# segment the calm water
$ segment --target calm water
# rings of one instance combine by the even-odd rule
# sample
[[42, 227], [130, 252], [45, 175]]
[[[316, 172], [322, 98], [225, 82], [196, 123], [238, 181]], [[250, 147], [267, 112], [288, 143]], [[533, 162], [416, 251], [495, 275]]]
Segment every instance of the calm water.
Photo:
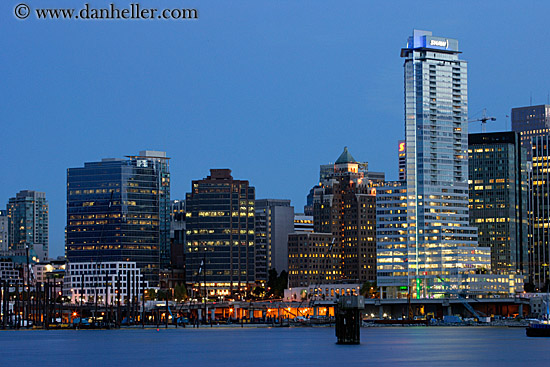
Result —
[[388, 366], [520, 366], [524, 367], [541, 366], [550, 366], [550, 338], [526, 338], [524, 328], [446, 327], [388, 327], [362, 329], [360, 345], [350, 346], [335, 345], [336, 340], [333, 328], [282, 328], [268, 329], [240, 328], [156, 330], [70, 331], [0, 331], [0, 366], [167, 366], [220, 366], [378, 366], [381, 362]]

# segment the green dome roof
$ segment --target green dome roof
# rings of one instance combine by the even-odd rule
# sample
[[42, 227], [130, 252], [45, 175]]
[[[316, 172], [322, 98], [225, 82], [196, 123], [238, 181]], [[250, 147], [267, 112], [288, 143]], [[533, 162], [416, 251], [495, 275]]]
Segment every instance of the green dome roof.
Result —
[[349, 152], [347, 147], [346, 145], [343, 152], [336, 161], [335, 164], [350, 163], [358, 163]]

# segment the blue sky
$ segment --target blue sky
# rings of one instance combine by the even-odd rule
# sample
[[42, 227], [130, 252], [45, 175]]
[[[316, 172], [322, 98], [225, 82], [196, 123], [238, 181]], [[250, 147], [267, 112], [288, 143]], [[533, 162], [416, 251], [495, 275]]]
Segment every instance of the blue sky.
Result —
[[[394, 1], [382, 2], [360, 1], [140, 1], [142, 7], [194, 7], [200, 12], [198, 21], [96, 21], [16, 19], [12, 11], [21, 0], [3, 0], [0, 4], [0, 63], [2, 68], [0, 138], [0, 208], [21, 189], [45, 191], [50, 204], [50, 256], [63, 255], [66, 195], [66, 169], [106, 157], [122, 157], [146, 149], [166, 151], [171, 158], [172, 199], [182, 198], [190, 190], [191, 180], [207, 176], [210, 168], [232, 168], [234, 178], [249, 180], [256, 188], [257, 198], [288, 198], [301, 212], [309, 189], [317, 181], [319, 165], [334, 161], [346, 145], [357, 160], [368, 161], [371, 170], [384, 171], [389, 179], [397, 179], [397, 140], [403, 137], [403, 61], [398, 54], [414, 28], [434, 31], [434, 35], [458, 39], [463, 58], [469, 61], [469, 118], [480, 117], [483, 107], [498, 120], [487, 127], [489, 132], [507, 129], [511, 107], [547, 103], [550, 90], [550, 58], [548, 17], [550, 1]], [[85, 0], [24, 0], [31, 7], [80, 7], [87, 2], [98, 8], [111, 1]], [[470, 132], [480, 132], [480, 123], [473, 123]], [[130, 1], [112, 1], [121, 9]]]

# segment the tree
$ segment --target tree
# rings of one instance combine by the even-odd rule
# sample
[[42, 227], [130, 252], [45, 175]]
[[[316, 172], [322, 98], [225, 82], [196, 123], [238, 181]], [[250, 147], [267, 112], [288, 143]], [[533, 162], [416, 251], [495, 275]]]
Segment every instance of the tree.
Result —
[[375, 282], [366, 281], [362, 286], [360, 290], [360, 295], [362, 295], [367, 298], [378, 298], [379, 296], [379, 288], [377, 287]]
[[179, 284], [174, 287], [174, 298], [178, 300], [185, 300], [188, 298], [186, 286], [183, 284]]

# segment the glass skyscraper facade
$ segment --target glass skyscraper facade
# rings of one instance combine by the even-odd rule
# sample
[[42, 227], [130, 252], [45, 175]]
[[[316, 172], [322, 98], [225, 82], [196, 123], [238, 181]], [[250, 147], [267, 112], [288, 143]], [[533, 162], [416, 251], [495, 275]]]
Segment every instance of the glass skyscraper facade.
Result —
[[491, 247], [491, 269], [494, 274], [528, 274], [528, 222], [527, 209], [528, 187], [526, 167], [526, 153], [520, 142], [520, 134], [513, 132], [498, 132], [494, 133], [469, 134], [469, 170], [470, 224], [478, 228], [478, 242], [480, 246]]
[[17, 193], [15, 197], [9, 199], [7, 206], [8, 225], [9, 235], [8, 233], [9, 243], [8, 250], [23, 253], [28, 245], [30, 250], [34, 250], [40, 259], [44, 260], [48, 257], [49, 235], [49, 205], [44, 192], [40, 192], [28, 190], [24, 190]]
[[151, 285], [156, 286], [159, 280], [159, 269], [168, 267], [170, 263], [170, 185], [169, 160], [164, 152], [142, 151], [138, 156], [129, 156], [125, 159], [104, 159], [100, 162], [85, 163], [84, 167], [72, 168], [67, 169], [67, 232], [66, 255], [69, 262], [96, 262], [135, 261]]
[[417, 298], [434, 296], [462, 289], [463, 280], [479, 268], [490, 268], [487, 256], [490, 250], [478, 247], [476, 228], [469, 225], [468, 201], [468, 130], [467, 63], [459, 58], [458, 40], [433, 36], [431, 32], [415, 30], [408, 40], [407, 48], [402, 49], [401, 55], [404, 59], [405, 96], [406, 172], [407, 200], [407, 214], [408, 286], [412, 288], [411, 293]]
[[535, 106], [531, 106], [512, 108], [511, 115], [512, 130], [521, 134], [521, 145], [526, 149], [527, 155], [527, 160], [530, 161], [532, 156], [531, 141], [533, 137], [545, 135], [550, 133], [550, 105], [539, 105]]

